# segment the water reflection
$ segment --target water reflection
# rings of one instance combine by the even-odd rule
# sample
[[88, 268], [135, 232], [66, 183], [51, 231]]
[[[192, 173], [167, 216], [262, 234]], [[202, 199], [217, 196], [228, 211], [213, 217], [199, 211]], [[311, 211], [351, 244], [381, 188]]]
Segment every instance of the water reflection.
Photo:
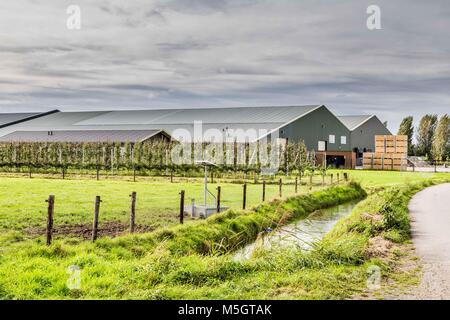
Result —
[[258, 250], [268, 249], [275, 246], [285, 248], [290, 246], [305, 250], [310, 249], [313, 243], [320, 240], [329, 232], [330, 232], [337, 222], [344, 217], [350, 214], [353, 209], [359, 201], [353, 201], [326, 209], [315, 211], [306, 218], [281, 227], [274, 230], [267, 230], [261, 234], [256, 241], [244, 247], [236, 252], [233, 260], [240, 261], [248, 259]]

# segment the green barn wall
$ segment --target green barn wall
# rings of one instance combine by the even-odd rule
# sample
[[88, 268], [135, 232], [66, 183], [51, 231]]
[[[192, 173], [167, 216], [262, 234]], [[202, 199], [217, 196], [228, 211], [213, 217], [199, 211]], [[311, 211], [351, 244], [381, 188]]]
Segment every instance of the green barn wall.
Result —
[[375, 135], [391, 135], [391, 133], [377, 117], [373, 117], [351, 132], [351, 144], [352, 148], [359, 148], [363, 149], [364, 148], [369, 149], [373, 151], [375, 150]]
[[[328, 151], [351, 151], [351, 141], [350, 132], [341, 121], [336, 118], [325, 106], [321, 106], [321, 107], [283, 127], [279, 131], [280, 138], [287, 138], [293, 142], [304, 141], [305, 144], [308, 150], [318, 150], [318, 140], [328, 141], [327, 148]], [[335, 143], [333, 144], [328, 142], [330, 133], [335, 135]], [[347, 136], [347, 144], [341, 144], [341, 136]]]

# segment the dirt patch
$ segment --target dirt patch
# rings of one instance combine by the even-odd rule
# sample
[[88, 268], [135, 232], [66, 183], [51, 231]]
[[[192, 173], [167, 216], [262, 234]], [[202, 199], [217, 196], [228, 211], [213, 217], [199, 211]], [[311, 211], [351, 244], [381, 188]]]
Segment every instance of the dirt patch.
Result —
[[[405, 294], [416, 288], [420, 280], [421, 272], [421, 267], [420, 262], [415, 253], [414, 246], [411, 244], [393, 244], [387, 255], [376, 257], [386, 264], [390, 270], [390, 273], [388, 277], [382, 277], [380, 289], [371, 290], [367, 287], [363, 292], [352, 297], [353, 300], [393, 300], [404, 299]], [[382, 250], [379, 251], [386, 255], [386, 246], [382, 246]]]
[[393, 244], [392, 242], [382, 238], [381, 236], [377, 236], [369, 239], [368, 245], [365, 253], [367, 258], [384, 257], [386, 257], [390, 255]]
[[368, 213], [362, 213], [361, 218], [362, 216], [362, 219], [369, 221], [374, 225], [381, 224], [383, 223], [383, 216], [380, 214], [376, 214], [372, 215]]
[[[92, 225], [88, 224], [70, 224], [66, 225], [58, 225], [54, 226], [53, 233], [54, 237], [56, 238], [64, 236], [69, 237], [77, 237], [85, 239], [91, 239], [92, 235]], [[129, 232], [129, 224], [118, 222], [104, 222], [99, 225], [98, 230], [98, 237], [116, 237], [125, 234]], [[26, 234], [33, 237], [40, 236], [45, 234], [46, 230], [45, 228], [30, 228], [25, 230]], [[154, 226], [142, 225], [135, 225], [135, 233], [140, 233], [151, 232], [156, 228]]]
[[388, 257], [392, 251], [392, 249], [394, 245], [391, 241], [385, 239], [380, 236], [379, 236], [374, 237], [369, 239], [365, 254], [366, 254], [367, 258], [381, 258]]

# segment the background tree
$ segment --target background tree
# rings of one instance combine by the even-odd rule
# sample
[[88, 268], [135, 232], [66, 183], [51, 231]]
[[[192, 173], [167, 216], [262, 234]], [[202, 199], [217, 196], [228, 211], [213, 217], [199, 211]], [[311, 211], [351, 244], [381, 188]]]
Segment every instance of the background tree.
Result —
[[446, 114], [442, 116], [437, 126], [433, 139], [431, 152], [433, 157], [433, 159], [443, 161], [448, 155], [450, 143], [450, 117]]
[[400, 135], [406, 135], [408, 138], [408, 155], [412, 155], [414, 150], [414, 148], [412, 140], [414, 131], [413, 122], [413, 118], [412, 116], [408, 116], [403, 119], [401, 123], [397, 134]]
[[428, 114], [424, 116], [420, 121], [419, 126], [417, 130], [417, 154], [421, 156], [429, 156], [431, 151], [432, 143], [434, 134], [438, 120], [437, 115], [432, 115]]

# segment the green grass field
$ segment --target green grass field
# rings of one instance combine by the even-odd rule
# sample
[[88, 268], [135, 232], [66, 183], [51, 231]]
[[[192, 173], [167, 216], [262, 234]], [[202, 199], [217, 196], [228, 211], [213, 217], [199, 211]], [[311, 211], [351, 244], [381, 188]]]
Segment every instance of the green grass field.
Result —
[[[2, 177], [0, 181], [0, 228], [4, 230], [23, 229], [30, 227], [45, 226], [46, 220], [47, 205], [45, 201], [51, 193], [55, 196], [55, 225], [70, 224], [91, 223], [93, 217], [94, 201], [96, 195], [101, 196], [100, 223], [110, 221], [125, 222], [129, 220], [130, 206], [130, 195], [132, 191], [137, 191], [137, 202], [136, 217], [137, 223], [154, 227], [166, 226], [177, 222], [179, 209], [179, 190], [186, 190], [186, 205], [191, 203], [191, 198], [195, 198], [197, 203], [201, 203], [203, 198], [203, 185], [199, 179], [188, 182], [172, 183], [162, 180], [137, 182], [106, 180], [101, 181], [89, 180], [71, 180], [35, 178], [31, 179], [24, 178]], [[242, 184], [220, 182], [222, 190], [222, 205], [237, 209], [242, 207]], [[247, 207], [261, 203], [262, 185], [248, 184], [247, 193]], [[266, 199], [269, 200], [278, 196], [278, 186], [274, 184], [267, 184], [266, 189]], [[285, 185], [283, 189], [283, 196], [289, 196], [295, 193], [295, 185]], [[218, 183], [209, 184], [209, 189], [215, 192]], [[302, 186], [300, 192], [305, 193], [307, 188]], [[212, 204], [215, 200], [210, 198]]]
[[[22, 177], [0, 176], [0, 232], [5, 232], [13, 230], [21, 230], [36, 236], [46, 224], [47, 205], [45, 201], [51, 193], [55, 196], [55, 226], [85, 225], [87, 227], [91, 224], [93, 217], [94, 200], [96, 195], [101, 196], [102, 200], [100, 215], [100, 228], [106, 223], [126, 224], [129, 218], [130, 204], [130, 195], [132, 191], [137, 191], [137, 224], [146, 226], [148, 230], [177, 223], [179, 208], [179, 190], [186, 190], [186, 204], [190, 204], [192, 197], [198, 203], [202, 203], [203, 191], [202, 179], [176, 179], [174, 183], [170, 183], [167, 178], [139, 179], [136, 183], [127, 179], [114, 180], [110, 179], [97, 181], [93, 179], [62, 179], [38, 177], [30, 178]], [[445, 175], [446, 174], [367, 171], [349, 171], [350, 178], [360, 183], [365, 188], [397, 185]], [[222, 204], [231, 208], [239, 210], [242, 206], [242, 184], [225, 181], [216, 182], [209, 185], [209, 189], [215, 192], [217, 185], [222, 187]], [[247, 208], [261, 203], [262, 186], [249, 181], [248, 185]], [[284, 182], [283, 191], [283, 196], [290, 196], [295, 195], [294, 178], [282, 177]], [[277, 178], [273, 178], [272, 184], [266, 184], [266, 199], [270, 200], [278, 196]], [[298, 193], [305, 193], [309, 191], [309, 178], [305, 177]], [[322, 188], [322, 177], [315, 176], [313, 190]], [[342, 181], [343, 171], [328, 171], [334, 174], [334, 182], [339, 172]], [[328, 185], [331, 181], [329, 175], [325, 180]], [[210, 197], [211, 203], [215, 201]]]
[[[360, 235], [357, 231], [348, 234], [341, 224], [339, 237], [334, 233], [330, 236], [333, 241], [324, 244], [318, 256], [292, 252], [282, 252], [278, 255], [271, 252], [244, 263], [234, 262], [230, 255], [195, 253], [176, 255], [178, 244], [188, 248], [193, 243], [203, 244], [208, 234], [220, 238], [220, 232], [234, 232], [247, 225], [252, 232], [248, 237], [254, 237], [254, 231], [261, 229], [258, 221], [264, 217], [284, 217], [298, 212], [299, 208], [295, 198], [286, 202], [276, 202], [254, 211], [238, 211], [203, 221], [187, 221], [184, 227], [176, 226], [180, 190], [185, 189], [187, 201], [192, 197], [202, 199], [202, 179], [192, 179], [174, 183], [162, 178], [140, 179], [135, 183], [126, 179], [115, 180], [61, 179], [38, 177], [33, 178], [0, 176], [0, 298], [36, 299], [43, 298], [137, 298], [141, 299], [202, 298], [252, 299], [277, 298], [313, 299], [346, 298], [359, 290], [365, 283], [367, 265], [375, 262], [362, 260], [363, 251], [367, 243], [368, 234]], [[137, 191], [137, 224], [152, 227], [144, 231], [157, 231], [129, 236], [124, 229], [113, 239], [103, 236], [95, 243], [81, 239], [77, 233], [56, 234], [54, 244], [47, 248], [44, 237], [47, 205], [45, 201], [50, 193], [55, 195], [55, 228], [81, 224], [86, 226], [88, 233], [92, 222], [94, 197], [100, 195], [103, 201], [100, 214], [100, 228], [109, 222], [119, 222], [125, 225], [128, 220], [130, 203], [129, 193]], [[427, 180], [450, 180], [449, 174], [360, 171], [348, 171], [351, 179], [361, 183], [362, 187], [371, 192], [387, 187], [399, 187]], [[238, 210], [242, 204], [242, 184], [220, 181], [223, 203]], [[82, 269], [82, 290], [71, 290], [67, 287], [68, 269], [73, 264]], [[376, 192], [375, 197], [359, 204], [356, 212], [377, 212], [380, 203], [384, 203], [385, 195], [378, 197]], [[248, 182], [248, 207], [260, 204], [261, 186]], [[327, 192], [310, 196], [315, 199], [332, 203], [339, 193]], [[282, 178], [289, 184], [283, 187], [283, 197], [294, 196], [293, 179]], [[278, 196], [278, 185], [267, 185], [267, 201]], [[320, 176], [316, 178], [313, 190], [323, 189]], [[304, 194], [309, 193], [309, 187], [303, 184], [299, 190]], [[343, 171], [330, 171], [335, 177], [338, 172], [342, 175]], [[214, 190], [216, 183], [209, 187]], [[176, 234], [185, 236], [178, 239]], [[216, 224], [221, 228], [210, 227]]]

